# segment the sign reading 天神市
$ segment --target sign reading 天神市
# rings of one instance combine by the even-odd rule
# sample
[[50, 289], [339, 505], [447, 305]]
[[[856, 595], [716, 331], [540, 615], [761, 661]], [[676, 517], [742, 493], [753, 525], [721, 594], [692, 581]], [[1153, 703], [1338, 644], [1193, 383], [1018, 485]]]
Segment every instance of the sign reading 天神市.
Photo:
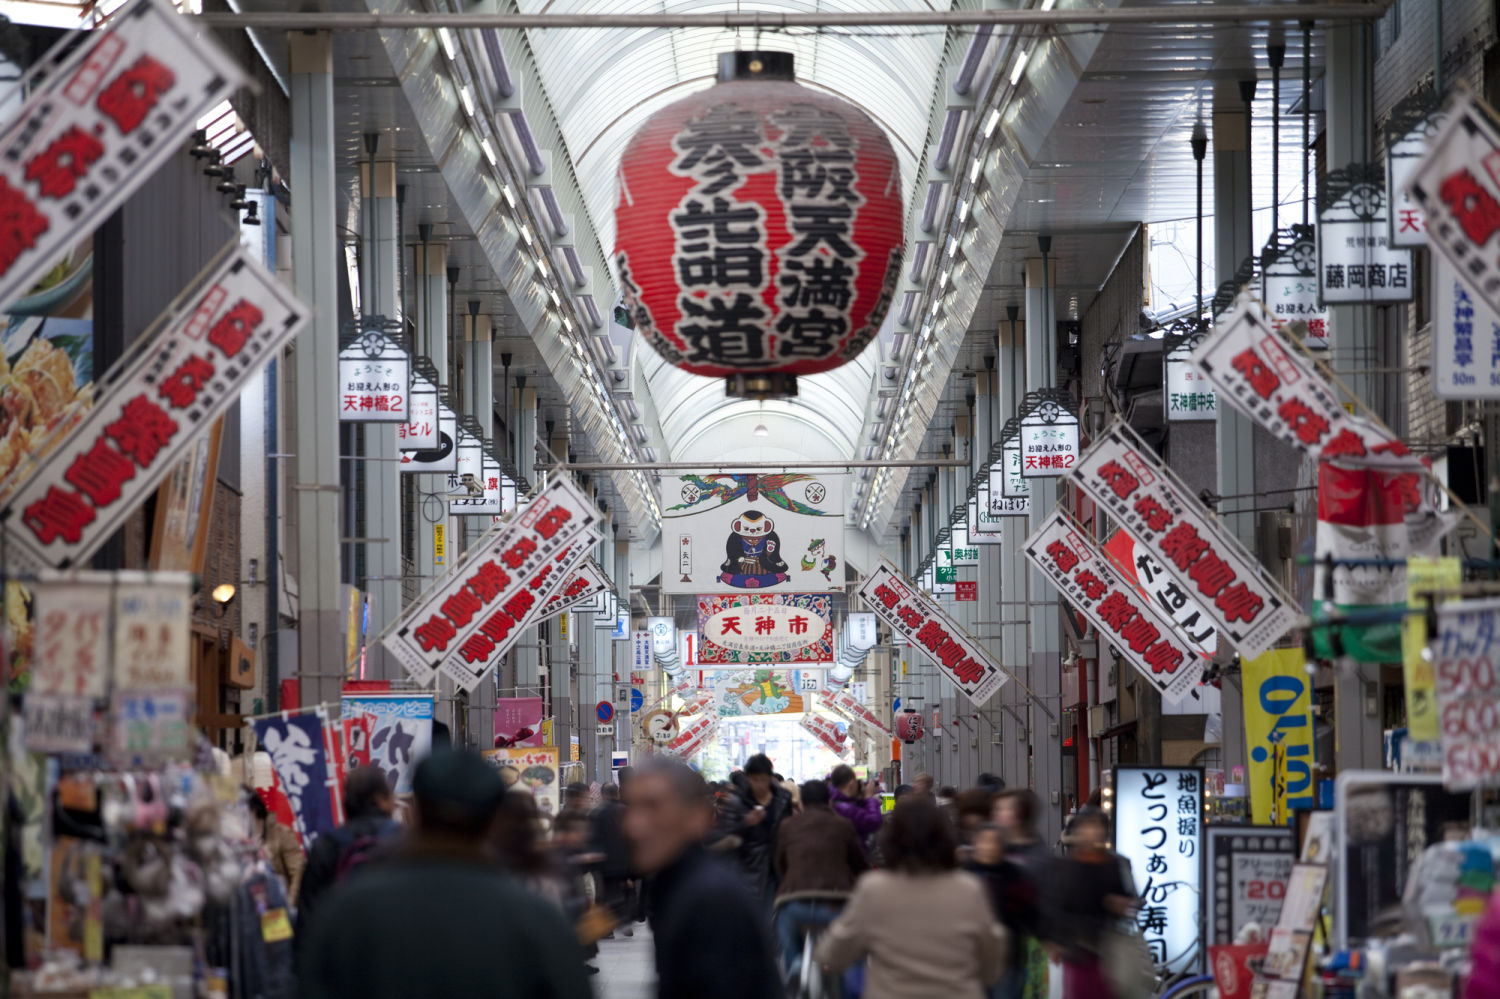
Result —
[[250, 259], [237, 243], [231, 244], [140, 339], [134, 353], [100, 379], [96, 404], [39, 462], [22, 474], [25, 478], [0, 507], [0, 521], [11, 538], [8, 554], [13, 569], [19, 566], [69, 568], [84, 562], [158, 486], [193, 444], [239, 396], [239, 387], [303, 326], [309, 314], [264, 267]]
[[452, 650], [461, 649], [473, 634], [485, 628], [485, 639], [471, 653], [504, 640], [544, 594], [535, 594], [526, 585], [533, 575], [569, 546], [575, 537], [590, 529], [596, 517], [591, 504], [565, 476], [554, 476], [521, 514], [497, 525], [449, 574], [411, 606], [402, 619], [381, 641], [418, 684], [427, 684]]
[[1500, 398], [1500, 315], [1471, 290], [1459, 271], [1443, 255], [1435, 255], [1433, 262], [1433, 392], [1438, 398], [1467, 400]]
[[1443, 785], [1452, 792], [1500, 785], [1500, 677], [1496, 668], [1500, 650], [1500, 598], [1477, 601], [1451, 602], [1437, 608], [1438, 629], [1433, 641], [1435, 678], [1443, 759]]
[[1121, 856], [1129, 862], [1140, 901], [1135, 919], [1156, 966], [1169, 974], [1197, 970], [1201, 965], [1199, 931], [1203, 794], [1203, 770], [1195, 767], [1151, 767], [1117, 766], [1114, 771], [1114, 841]]
[[1025, 543], [1025, 553], [1075, 608], [1085, 615], [1099, 631], [1163, 696], [1174, 702], [1187, 696], [1200, 683], [1204, 664], [1184, 635], [1124, 574], [1081, 529], [1061, 513], [1053, 513]]
[[696, 595], [710, 590], [810, 592], [844, 588], [844, 516], [843, 479], [841, 475], [704, 473], [665, 478], [662, 485], [663, 537], [667, 553], [662, 576], [664, 592]]
[[982, 706], [1010, 678], [1005, 670], [997, 664], [979, 642], [972, 638], [930, 599], [908, 581], [888, 563], [882, 562], [868, 576], [858, 592], [861, 598], [895, 633], [903, 636], [930, 656], [944, 674], [977, 706]]
[[699, 629], [698, 661], [700, 666], [805, 663], [831, 663], [834, 657], [831, 596], [824, 594], [750, 594], [702, 595], [697, 600]]
[[1294, 624], [1298, 611], [1294, 602], [1266, 577], [1241, 543], [1210, 519], [1190, 490], [1119, 421], [1105, 431], [1082, 457], [1071, 478], [1143, 546], [1183, 588], [1195, 597], [1220, 631], [1227, 635], [1244, 657], [1255, 656], [1271, 647]]
[[102, 29], [78, 34], [79, 43], [59, 66], [47, 70], [0, 137], [0, 208], [6, 220], [6, 238], [0, 245], [0, 305], [12, 303], [48, 272], [78, 239], [94, 229], [156, 172], [157, 166], [175, 153], [202, 114], [238, 90], [245, 78], [231, 58], [164, 0], [138, 0], [116, 12]]

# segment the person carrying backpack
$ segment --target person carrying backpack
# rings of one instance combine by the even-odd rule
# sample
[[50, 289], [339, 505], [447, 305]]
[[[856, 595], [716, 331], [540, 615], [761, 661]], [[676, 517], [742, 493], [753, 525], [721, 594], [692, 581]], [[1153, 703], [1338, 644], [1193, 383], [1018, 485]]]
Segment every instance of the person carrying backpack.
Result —
[[344, 798], [347, 820], [345, 824], [315, 840], [303, 872], [298, 901], [296, 938], [300, 940], [304, 935], [312, 914], [325, 899], [329, 891], [346, 879], [385, 845], [400, 834], [401, 826], [391, 817], [396, 810], [396, 801], [383, 770], [374, 766], [363, 766], [351, 771], [346, 778]]

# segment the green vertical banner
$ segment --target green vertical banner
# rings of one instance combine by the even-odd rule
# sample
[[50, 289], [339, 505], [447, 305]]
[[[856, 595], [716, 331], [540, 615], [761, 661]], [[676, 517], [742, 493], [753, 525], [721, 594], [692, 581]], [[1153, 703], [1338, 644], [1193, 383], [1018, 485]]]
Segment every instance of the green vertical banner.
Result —
[[1311, 708], [1311, 678], [1306, 669], [1306, 660], [1302, 649], [1274, 649], [1242, 663], [1243, 700], [1252, 818], [1253, 824], [1286, 824], [1291, 810], [1312, 809], [1315, 804], [1313, 726]]
[[[1426, 615], [1421, 613], [1407, 614], [1402, 623], [1403, 668], [1408, 736], [1413, 741], [1436, 741], [1440, 738], [1438, 711], [1432, 662], [1423, 656], [1428, 640]], [[1407, 560], [1408, 607], [1415, 609], [1425, 609], [1428, 604], [1424, 594], [1440, 591], [1456, 591], [1462, 580], [1461, 561], [1455, 557], [1434, 558], [1412, 557]]]

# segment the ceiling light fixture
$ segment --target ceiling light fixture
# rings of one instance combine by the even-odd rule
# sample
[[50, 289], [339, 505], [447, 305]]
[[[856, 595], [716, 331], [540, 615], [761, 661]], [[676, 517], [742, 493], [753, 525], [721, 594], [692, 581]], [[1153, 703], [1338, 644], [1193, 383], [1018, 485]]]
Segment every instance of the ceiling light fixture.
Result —
[[753, 435], [759, 438], [765, 438], [769, 437], [769, 430], [764, 423], [756, 425], [753, 431]]
[[987, 140], [991, 137], [1000, 120], [1001, 115], [1000, 110], [997, 108], [991, 110], [983, 128], [983, 135]]
[[459, 91], [459, 95], [467, 115], [472, 118], [475, 112], [474, 98], [470, 87], [466, 84], [460, 86]]
[[456, 41], [451, 31], [447, 28], [439, 28], [438, 33], [441, 43], [447, 57], [450, 61], [456, 59]]
[[1009, 78], [1010, 85], [1013, 87], [1017, 86], [1024, 72], [1029, 56], [1029, 52], [1023, 49], [1018, 52], [1017, 57]]
[[480, 146], [487, 160], [492, 167], [497, 165], [497, 157], [495, 152], [487, 137], [481, 137], [480, 142]]

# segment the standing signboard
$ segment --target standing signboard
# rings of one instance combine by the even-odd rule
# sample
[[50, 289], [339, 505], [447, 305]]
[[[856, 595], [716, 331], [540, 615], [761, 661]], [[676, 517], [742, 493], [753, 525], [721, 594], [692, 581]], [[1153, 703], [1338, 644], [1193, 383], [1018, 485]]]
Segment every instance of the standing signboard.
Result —
[[486, 751], [483, 755], [498, 769], [506, 787], [527, 791], [533, 795], [539, 812], [547, 823], [560, 812], [560, 790], [559, 755], [557, 747], [512, 747]]
[[1224, 531], [1183, 483], [1127, 426], [1117, 420], [1087, 451], [1070, 477], [1145, 548], [1187, 592], [1193, 594], [1218, 629], [1228, 636], [1245, 658], [1268, 650], [1294, 623], [1299, 611], [1293, 600], [1264, 575], [1260, 565], [1236, 538]]
[[1208, 908], [1207, 945], [1231, 944], [1240, 928], [1252, 922], [1267, 930], [1277, 922], [1297, 852], [1294, 832], [1287, 827], [1204, 825], [1204, 903]]
[[904, 636], [927, 653], [950, 680], [977, 706], [982, 706], [1009, 678], [1005, 670], [993, 660], [981, 643], [971, 637], [930, 599], [908, 581], [889, 562], [883, 562], [870, 573], [858, 592], [861, 598], [894, 632]]
[[435, 702], [433, 693], [384, 693], [380, 694], [345, 694], [342, 699], [342, 714], [361, 713], [371, 716], [369, 749], [370, 763], [383, 771], [396, 794], [411, 793], [413, 774], [417, 763], [431, 752]]
[[75, 34], [78, 43], [59, 66], [48, 68], [0, 137], [0, 200], [7, 223], [7, 237], [0, 249], [0, 304], [9, 304], [31, 288], [83, 236], [92, 231], [156, 172], [157, 166], [175, 154], [203, 114], [238, 90], [246, 79], [231, 58], [164, 0], [138, 0], [116, 12], [104, 29]]
[[1433, 392], [1438, 398], [1463, 400], [1500, 399], [1500, 314], [1469, 288], [1468, 282], [1446, 257], [1435, 253], [1433, 260], [1433, 312], [1432, 316], [1433, 356]]
[[1437, 607], [1437, 634], [1433, 640], [1433, 665], [1443, 763], [1443, 786], [1451, 791], [1464, 791], [1500, 785], [1500, 677], [1495, 669], [1500, 650], [1500, 598], [1446, 603]]
[[1129, 863], [1140, 903], [1136, 919], [1155, 966], [1169, 975], [1201, 969], [1199, 918], [1203, 800], [1203, 768], [1117, 766], [1114, 770], [1114, 842], [1118, 853]]
[[100, 379], [95, 406], [31, 468], [0, 508], [0, 522], [9, 536], [11, 568], [80, 566], [155, 490], [223, 411], [239, 399], [239, 387], [301, 329], [310, 313], [267, 271], [233, 241], [139, 340], [131, 355]]
[[1325, 174], [1319, 192], [1317, 233], [1320, 295], [1324, 304], [1357, 304], [1407, 302], [1414, 296], [1411, 250], [1390, 245], [1389, 210], [1383, 179], [1371, 164], [1353, 163]]

